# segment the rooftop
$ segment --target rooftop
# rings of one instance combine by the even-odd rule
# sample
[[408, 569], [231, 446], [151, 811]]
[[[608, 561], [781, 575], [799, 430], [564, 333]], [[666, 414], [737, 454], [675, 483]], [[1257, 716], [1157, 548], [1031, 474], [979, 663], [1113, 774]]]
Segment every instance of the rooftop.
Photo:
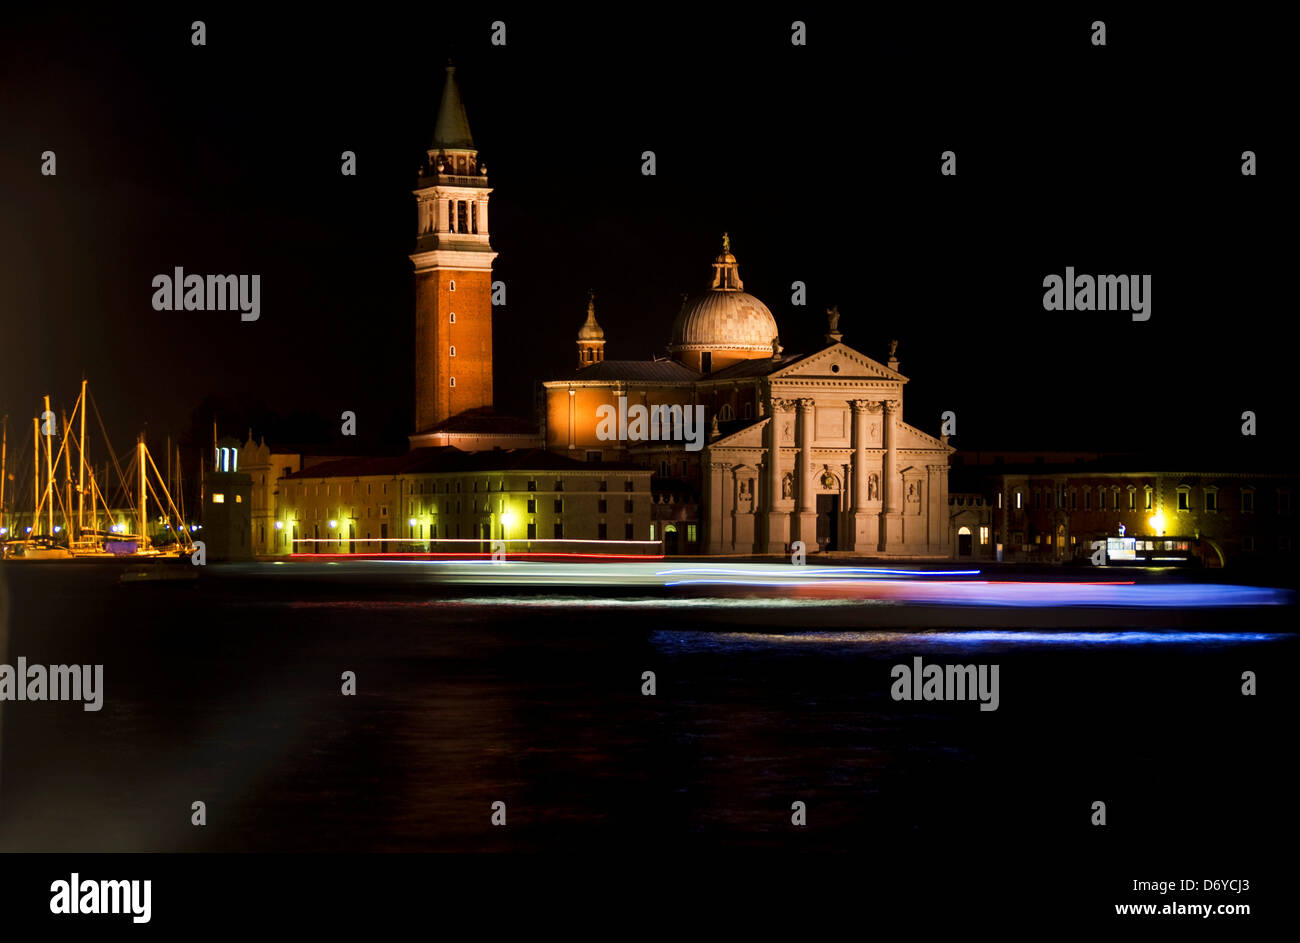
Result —
[[517, 471], [608, 471], [617, 472], [636, 471], [649, 474], [649, 469], [631, 464], [582, 462], [539, 449], [497, 449], [469, 452], [448, 446], [418, 448], [398, 456], [346, 459], [321, 463], [287, 476], [289, 480], [295, 479], [350, 478], [423, 474]]

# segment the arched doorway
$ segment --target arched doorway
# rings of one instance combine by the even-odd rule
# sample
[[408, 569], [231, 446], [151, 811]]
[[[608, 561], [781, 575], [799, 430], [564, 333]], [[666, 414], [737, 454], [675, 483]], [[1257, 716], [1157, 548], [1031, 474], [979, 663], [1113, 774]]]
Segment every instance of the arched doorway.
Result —
[[666, 555], [676, 555], [678, 552], [678, 535], [676, 527], [672, 524], [667, 524], [664, 529], [664, 542]]
[[963, 526], [958, 529], [958, 555], [963, 557], [972, 555], [972, 533], [969, 527]]

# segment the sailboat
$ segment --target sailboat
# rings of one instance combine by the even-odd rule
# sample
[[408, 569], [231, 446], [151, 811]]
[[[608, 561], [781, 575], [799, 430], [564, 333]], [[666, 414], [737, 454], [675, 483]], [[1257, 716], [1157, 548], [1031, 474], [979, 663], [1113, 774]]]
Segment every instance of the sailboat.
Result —
[[[23, 515], [6, 510], [4, 483], [12, 478], [8, 471], [8, 424], [6, 416], [0, 449], [0, 555], [7, 559], [33, 561], [74, 559], [80, 557], [123, 558], [187, 558], [194, 550], [191, 527], [172, 498], [168, 481], [164, 481], [142, 435], [137, 440], [134, 458], [124, 473], [113, 449], [96, 406], [95, 411], [135, 532], [131, 533], [124, 513], [115, 524], [111, 507], [97, 481], [86, 450], [86, 415], [92, 403], [85, 379], [71, 417], [63, 416], [62, 437], [55, 452], [58, 431], [48, 395], [44, 396], [42, 415], [33, 418], [33, 509], [29, 523], [17, 534]], [[150, 497], [158, 511], [160, 527], [176, 536], [174, 542], [155, 541], [149, 535]], [[77, 475], [74, 487], [72, 471], [73, 450], [77, 457]], [[56, 470], [63, 464], [62, 488], [56, 481]], [[101, 507], [108, 517], [108, 530], [102, 529]], [[135, 489], [127, 488], [127, 478], [134, 479]], [[76, 437], [71, 434], [75, 423], [80, 431]], [[56, 524], [56, 504], [61, 524]], [[73, 506], [74, 488], [76, 495], [75, 514]]]

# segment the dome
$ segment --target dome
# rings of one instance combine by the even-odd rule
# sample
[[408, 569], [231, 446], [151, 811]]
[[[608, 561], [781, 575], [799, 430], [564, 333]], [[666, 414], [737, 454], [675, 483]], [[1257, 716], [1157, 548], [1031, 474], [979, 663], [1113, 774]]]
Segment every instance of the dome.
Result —
[[586, 321], [578, 331], [578, 341], [591, 340], [604, 340], [604, 332], [596, 320], [594, 309], [594, 293], [589, 293], [589, 301]]
[[686, 302], [673, 325], [671, 347], [674, 351], [694, 349], [709, 350], [738, 350], [771, 353], [773, 340], [779, 333], [774, 316], [760, 300], [750, 294], [739, 291], [711, 290]]
[[730, 253], [728, 244], [724, 243], [724, 250], [715, 258], [713, 283], [709, 290], [685, 302], [674, 323], [671, 338], [670, 351], [726, 351], [770, 353], [779, 332], [774, 316], [763, 302], [743, 290], [735, 257]]

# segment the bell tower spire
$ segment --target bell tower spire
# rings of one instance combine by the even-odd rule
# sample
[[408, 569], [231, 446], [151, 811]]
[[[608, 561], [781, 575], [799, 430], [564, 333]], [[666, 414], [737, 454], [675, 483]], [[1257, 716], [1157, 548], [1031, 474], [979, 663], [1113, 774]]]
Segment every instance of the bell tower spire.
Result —
[[491, 290], [492, 263], [496, 255], [490, 244], [488, 220], [489, 187], [486, 166], [479, 162], [454, 66], [448, 63], [431, 147], [418, 172], [415, 190], [418, 222], [415, 250], [411, 255], [416, 281], [416, 380], [415, 433], [426, 431], [454, 415], [493, 406], [493, 372]]
[[577, 340], [579, 368], [602, 362], [604, 358], [604, 349], [605, 343], [604, 332], [596, 320], [594, 302], [594, 290], [589, 290], [589, 296], [586, 321], [578, 332]]

